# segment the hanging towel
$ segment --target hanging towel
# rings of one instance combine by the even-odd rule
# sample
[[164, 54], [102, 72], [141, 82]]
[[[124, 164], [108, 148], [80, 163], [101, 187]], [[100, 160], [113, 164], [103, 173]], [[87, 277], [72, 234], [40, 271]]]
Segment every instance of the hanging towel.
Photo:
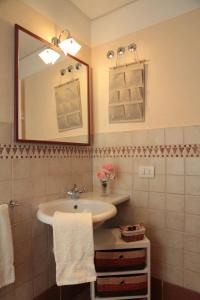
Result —
[[11, 227], [9, 216], [8, 207], [7, 203], [2, 205], [0, 205], [0, 288], [4, 286], [8, 285], [14, 282], [15, 280], [14, 262], [13, 245]]
[[94, 263], [94, 253], [93, 230], [92, 218], [91, 213], [69, 213], [55, 212], [53, 219], [53, 234], [54, 252], [56, 264], [56, 281], [58, 286], [67, 285], [77, 284], [95, 281], [96, 279], [96, 275]]

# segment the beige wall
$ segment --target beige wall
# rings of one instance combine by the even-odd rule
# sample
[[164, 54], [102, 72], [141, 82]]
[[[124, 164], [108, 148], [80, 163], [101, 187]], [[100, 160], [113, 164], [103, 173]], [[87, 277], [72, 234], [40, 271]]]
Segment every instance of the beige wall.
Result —
[[[182, 149], [186, 149], [188, 144], [200, 144], [200, 126], [189, 126], [200, 124], [200, 91], [199, 87], [200, 71], [200, 62], [198, 58], [200, 51], [200, 10], [194, 11], [122, 38], [92, 49], [94, 118], [94, 147], [93, 170], [93, 189], [100, 192], [100, 184], [96, 177], [96, 173], [103, 163], [108, 162], [113, 163], [117, 171], [117, 179], [112, 185], [112, 190], [117, 193], [128, 194], [132, 197], [129, 204], [123, 204], [118, 209], [118, 217], [109, 222], [111, 226], [115, 225], [141, 222], [145, 223], [152, 247], [152, 275], [162, 280], [199, 293], [200, 271], [199, 267], [200, 255], [199, 247], [200, 209], [199, 203], [200, 187], [200, 168], [198, 155], [183, 155], [180, 151], [176, 156], [173, 152], [167, 153], [166, 149], [172, 145], [181, 145]], [[146, 120], [142, 123], [131, 123], [109, 124], [108, 119], [109, 84], [108, 71], [115, 64], [115, 60], [107, 60], [106, 55], [107, 51], [112, 49], [116, 51], [118, 46], [125, 46], [134, 41], [137, 45], [139, 57], [146, 60]], [[155, 166], [155, 178], [141, 178], [138, 173], [139, 166]], [[121, 59], [120, 64], [128, 63], [133, 60], [132, 54], [127, 54]], [[163, 155], [156, 152], [161, 147], [166, 151]], [[145, 152], [133, 153], [136, 148]], [[151, 149], [155, 149], [155, 153], [151, 153]]]
[[[131, 130], [193, 125], [200, 123], [200, 104], [199, 99], [200, 95], [199, 84], [199, 78], [200, 62], [199, 58], [200, 44], [200, 10], [198, 9], [191, 12], [170, 20], [129, 35], [92, 49], [93, 87], [94, 114], [95, 118], [94, 129], [95, 133], [106, 132], [127, 131]], [[115, 65], [115, 59], [109, 60], [106, 57], [107, 51], [111, 49], [115, 50], [120, 46], [125, 46], [133, 42], [137, 44], [139, 59], [146, 59], [146, 121], [142, 123], [108, 124], [108, 107], [109, 95], [108, 91], [109, 85], [109, 68]], [[133, 56], [128, 53], [119, 61], [123, 64], [133, 61]]]

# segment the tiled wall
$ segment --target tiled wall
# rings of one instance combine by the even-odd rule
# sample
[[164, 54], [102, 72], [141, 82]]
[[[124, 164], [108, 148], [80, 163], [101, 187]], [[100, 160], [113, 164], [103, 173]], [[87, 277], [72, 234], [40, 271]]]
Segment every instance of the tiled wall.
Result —
[[[113, 184], [112, 189], [117, 192], [131, 194], [131, 199], [129, 205], [120, 205], [118, 217], [110, 225], [116, 224], [140, 222], [144, 222], [147, 227], [147, 232], [152, 244], [152, 275], [166, 281], [195, 291], [200, 292], [200, 288], [199, 284], [200, 280], [200, 154], [199, 150], [200, 138], [200, 126], [192, 127], [160, 129], [129, 132], [100, 134], [96, 135], [94, 140], [93, 179], [95, 190], [99, 190], [99, 183], [96, 178], [95, 173], [103, 162], [112, 162], [115, 166], [117, 170], [117, 179]], [[151, 179], [138, 177], [138, 166], [155, 166], [155, 177]]]
[[[14, 284], [0, 290], [0, 300], [30, 300], [40, 295], [55, 283], [55, 267], [52, 252], [52, 236], [49, 228], [36, 220], [36, 208], [38, 203], [64, 197], [64, 189], [71, 186], [74, 182], [81, 186], [87, 186], [88, 190], [92, 190], [92, 156], [93, 158], [93, 186], [95, 190], [100, 190], [99, 182], [94, 175], [103, 162], [113, 162], [117, 170], [117, 179], [112, 186], [113, 191], [132, 195], [130, 203], [122, 204], [118, 207], [119, 215], [107, 224], [111, 226], [124, 223], [143, 222], [147, 225], [147, 231], [152, 243], [152, 275], [171, 283], [199, 292], [200, 268], [200, 155], [199, 147], [200, 141], [200, 127], [172, 128], [130, 132], [99, 134], [94, 136], [94, 148], [76, 148], [64, 147], [63, 151], [56, 150], [52, 147], [33, 150], [31, 145], [29, 155], [25, 152], [15, 151], [15, 145], [11, 144], [11, 127], [7, 124], [1, 124], [0, 129], [0, 151], [3, 149], [0, 161], [0, 202], [9, 202], [12, 198], [22, 205], [10, 210], [11, 214], [15, 251], [16, 280]], [[139, 165], [155, 166], [155, 178], [151, 179], [141, 178], [137, 175]], [[19, 153], [23, 154], [21, 159]]]
[[[55, 272], [54, 259], [52, 253], [52, 239], [50, 227], [39, 222], [36, 217], [37, 205], [40, 203], [60, 198], [65, 196], [65, 188], [69, 189], [74, 182], [80, 186], [86, 186], [88, 190], [92, 190], [92, 159], [87, 157], [79, 158], [75, 152], [71, 158], [69, 152], [67, 156], [56, 152], [55, 159], [52, 154], [54, 151], [48, 146], [52, 150], [50, 156], [47, 151], [45, 158], [37, 158], [42, 157], [41, 152], [35, 151], [34, 152], [30, 150], [31, 156], [22, 151], [22, 159], [18, 152], [18, 160], [15, 152], [14, 158], [12, 156], [14, 145], [10, 144], [12, 140], [11, 135], [11, 125], [7, 124], [0, 124], [0, 148], [5, 150], [0, 161], [0, 203], [8, 202], [12, 199], [16, 200], [20, 205], [13, 209], [10, 209], [14, 241], [15, 262], [16, 272], [16, 279], [15, 283], [4, 288], [0, 289], [0, 300], [32, 300], [38, 297], [55, 284]], [[6, 149], [11, 149], [8, 155]]]

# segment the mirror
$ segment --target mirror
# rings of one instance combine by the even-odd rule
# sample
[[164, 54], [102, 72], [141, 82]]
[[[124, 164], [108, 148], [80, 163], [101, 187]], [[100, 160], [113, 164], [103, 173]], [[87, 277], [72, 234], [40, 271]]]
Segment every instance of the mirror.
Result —
[[[46, 143], [86, 145], [90, 145], [90, 112], [89, 89], [89, 66], [84, 62], [70, 55], [65, 56], [60, 49], [18, 25], [15, 25], [15, 130], [17, 142], [34, 143]], [[44, 49], [52, 49], [60, 55], [54, 64], [45, 64], [39, 55]]]

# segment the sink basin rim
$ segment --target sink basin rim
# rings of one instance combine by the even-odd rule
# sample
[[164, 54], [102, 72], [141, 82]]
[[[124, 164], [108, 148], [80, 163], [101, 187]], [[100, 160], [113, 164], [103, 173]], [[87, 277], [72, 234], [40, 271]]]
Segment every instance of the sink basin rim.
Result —
[[[37, 214], [37, 218], [42, 222], [46, 224], [52, 225], [52, 221], [53, 215], [48, 214], [48, 209], [60, 204], [70, 204], [75, 205], [90, 204], [95, 205], [95, 204], [109, 208], [109, 210], [108, 211], [98, 212], [92, 214], [92, 219], [93, 223], [104, 222], [109, 219], [115, 216], [117, 212], [116, 208], [113, 204], [98, 200], [78, 199], [73, 200], [69, 199], [58, 199], [60, 200], [56, 200], [43, 203], [39, 204]], [[54, 210], [56, 211], [62, 211], [58, 209], [60, 208], [56, 209]]]

